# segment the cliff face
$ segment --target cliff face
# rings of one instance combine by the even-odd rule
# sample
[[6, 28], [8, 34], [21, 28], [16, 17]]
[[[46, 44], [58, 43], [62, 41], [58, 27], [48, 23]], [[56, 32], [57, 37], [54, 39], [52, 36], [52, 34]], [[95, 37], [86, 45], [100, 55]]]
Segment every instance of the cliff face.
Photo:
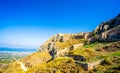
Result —
[[92, 33], [93, 37], [92, 35], [89, 39], [89, 43], [92, 42], [92, 43], [95, 42], [108, 42], [119, 41], [120, 39], [120, 13], [118, 16], [108, 21], [102, 23], [96, 27], [96, 28]]
[[98, 26], [97, 27], [94, 31], [94, 35], [95, 34], [101, 35], [99, 36], [101, 40], [115, 41], [116, 41], [120, 40], [120, 13], [118, 16], [111, 20], [104, 22]]
[[95, 34], [100, 34], [111, 29], [120, 25], [120, 13], [118, 16], [108, 21], [102, 23], [98, 26], [96, 28], [94, 31]]

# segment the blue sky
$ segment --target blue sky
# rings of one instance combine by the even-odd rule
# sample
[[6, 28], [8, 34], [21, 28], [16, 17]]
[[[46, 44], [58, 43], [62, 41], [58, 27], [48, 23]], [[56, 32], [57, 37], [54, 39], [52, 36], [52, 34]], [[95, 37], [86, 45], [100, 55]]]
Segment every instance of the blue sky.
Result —
[[46, 40], [51, 36], [58, 33], [75, 33], [92, 31], [94, 28], [102, 22], [110, 19], [115, 17], [116, 15], [120, 13], [120, 0], [0, 0], [0, 47], [32, 47], [36, 48], [38, 47]]

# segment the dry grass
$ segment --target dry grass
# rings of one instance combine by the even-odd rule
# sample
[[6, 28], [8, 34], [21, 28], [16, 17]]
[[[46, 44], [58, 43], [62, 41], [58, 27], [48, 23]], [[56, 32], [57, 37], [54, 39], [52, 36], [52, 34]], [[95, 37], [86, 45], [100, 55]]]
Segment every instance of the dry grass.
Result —
[[3, 73], [25, 73], [21, 68], [20, 64], [16, 63], [18, 62], [14, 62], [12, 63], [7, 67], [3, 69], [2, 70]]
[[25, 62], [25, 65], [29, 68], [38, 64], [38, 63], [45, 62], [47, 62], [50, 58], [51, 60], [51, 57], [49, 53], [47, 52], [37, 52], [35, 53], [34, 53], [28, 56], [21, 60], [24, 64]]
[[69, 54], [73, 55], [77, 55], [84, 56], [86, 59], [86, 61], [90, 61], [91, 59], [92, 58], [96, 56], [101, 55], [99, 53], [92, 49], [87, 49], [89, 48], [86, 49], [82, 48], [80, 49], [76, 49], [70, 52]]
[[64, 42], [56, 42], [55, 46], [56, 44], [56, 48], [61, 49], [68, 48], [75, 44], [78, 44], [83, 42], [85, 40], [83, 39], [72, 39], [68, 40]]
[[79, 73], [83, 71], [83, 69], [79, 66], [78, 66], [74, 63], [73, 59], [66, 57], [60, 57], [56, 58], [57, 59], [50, 61], [52, 62], [41, 64], [37, 65], [39, 66], [34, 67], [27, 72], [28, 73]]

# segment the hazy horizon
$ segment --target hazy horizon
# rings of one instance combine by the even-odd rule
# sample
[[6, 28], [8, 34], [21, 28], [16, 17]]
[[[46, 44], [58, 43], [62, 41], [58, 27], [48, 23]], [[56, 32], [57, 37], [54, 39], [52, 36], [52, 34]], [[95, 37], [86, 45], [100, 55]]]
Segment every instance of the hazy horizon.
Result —
[[43, 43], [51, 36], [58, 33], [71, 33], [88, 32], [94, 30], [98, 24], [99, 25], [102, 22], [113, 18], [119, 14], [120, 12], [120, 2], [119, 0], [113, 1], [115, 0], [99, 0], [101, 1], [95, 0], [1, 0], [0, 3], [0, 43], [0, 47], [12, 47], [35, 48], [39, 48], [42, 43]]

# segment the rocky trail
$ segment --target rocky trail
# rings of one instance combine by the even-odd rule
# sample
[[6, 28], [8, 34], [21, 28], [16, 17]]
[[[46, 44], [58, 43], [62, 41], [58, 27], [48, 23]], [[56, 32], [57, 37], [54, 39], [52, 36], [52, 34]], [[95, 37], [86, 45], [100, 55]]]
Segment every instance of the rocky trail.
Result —
[[24, 64], [22, 62], [18, 61], [17, 62], [19, 65], [20, 63], [21, 68], [23, 71], [27, 71], [28, 70]]

